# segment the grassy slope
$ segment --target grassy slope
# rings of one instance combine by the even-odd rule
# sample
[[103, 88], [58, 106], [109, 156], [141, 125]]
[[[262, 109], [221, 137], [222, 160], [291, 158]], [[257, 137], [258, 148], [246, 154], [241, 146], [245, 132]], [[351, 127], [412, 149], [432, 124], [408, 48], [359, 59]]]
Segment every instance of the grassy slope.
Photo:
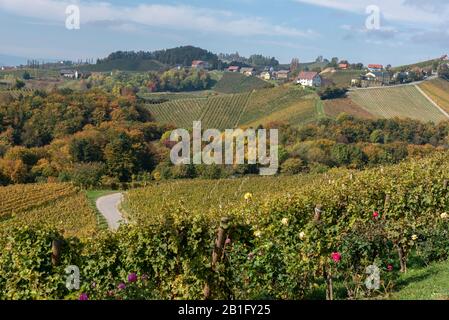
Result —
[[420, 88], [435, 102], [443, 109], [447, 112], [449, 112], [449, 81], [442, 79], [434, 79], [436, 80], [426, 81], [419, 85]]
[[338, 70], [335, 72], [331, 73], [331, 72], [323, 74], [322, 77], [331, 81], [337, 86], [342, 87], [349, 87], [351, 84], [351, 80], [355, 78], [358, 78], [359, 76], [362, 72], [361, 70]]
[[256, 77], [248, 77], [243, 75], [239, 73], [234, 73], [226, 72], [223, 76], [218, 82], [214, 88], [215, 91], [228, 94], [233, 93], [237, 93], [248, 92], [259, 89], [267, 88], [273, 86], [267, 82]]
[[375, 116], [381, 118], [392, 118], [396, 117], [403, 118], [410, 118], [425, 121], [441, 122], [448, 119], [413, 86], [402, 86], [400, 87], [394, 87], [374, 89], [369, 89], [357, 90], [350, 92], [349, 97], [357, 104]]
[[97, 199], [103, 196], [117, 192], [118, 191], [106, 190], [87, 190], [86, 192], [85, 190], [86, 196], [93, 211], [95, 211], [98, 225], [99, 228], [103, 230], [108, 228], [107, 222], [103, 215], [99, 212], [96, 206], [96, 203]]
[[405, 274], [401, 276], [401, 281], [397, 292], [391, 295], [390, 299], [399, 300], [449, 300], [449, 287], [448, 283], [449, 275], [449, 261], [445, 262], [437, 263], [433, 264], [426, 268], [416, 269], [411, 269]]

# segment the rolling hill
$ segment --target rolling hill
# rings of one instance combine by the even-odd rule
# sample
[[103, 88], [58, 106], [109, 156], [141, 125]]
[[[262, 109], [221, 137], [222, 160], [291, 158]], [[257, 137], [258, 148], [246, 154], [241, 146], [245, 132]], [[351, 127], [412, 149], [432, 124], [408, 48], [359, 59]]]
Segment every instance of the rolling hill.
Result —
[[280, 121], [298, 124], [314, 118], [316, 97], [308, 90], [290, 86], [280, 86], [280, 87], [257, 90], [250, 92], [234, 94], [209, 95], [200, 98], [176, 99], [159, 104], [147, 104], [148, 108], [158, 122], [174, 124], [178, 127], [191, 128], [193, 120], [201, 120], [204, 127], [222, 129], [241, 127], [255, 126], [275, 121]]

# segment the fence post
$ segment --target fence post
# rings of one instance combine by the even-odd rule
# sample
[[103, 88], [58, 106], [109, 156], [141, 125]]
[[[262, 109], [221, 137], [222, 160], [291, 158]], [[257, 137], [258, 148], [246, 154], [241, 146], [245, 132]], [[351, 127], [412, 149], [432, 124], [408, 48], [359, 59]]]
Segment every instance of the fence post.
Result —
[[62, 240], [58, 239], [56, 239], [52, 241], [52, 252], [51, 261], [53, 266], [57, 266], [59, 264], [61, 256], [62, 246]]
[[[230, 219], [227, 217], [223, 217], [220, 222], [220, 225], [218, 229], [217, 236], [212, 254], [212, 260], [211, 267], [214, 272], [217, 264], [223, 259], [224, 253], [224, 248], [226, 240], [226, 233], [229, 227], [229, 223]], [[206, 283], [203, 292], [206, 299], [210, 299], [211, 295], [211, 287], [209, 283]]]
[[322, 207], [322, 205], [317, 205], [314, 210], [314, 221], [315, 223], [319, 223], [321, 219]]

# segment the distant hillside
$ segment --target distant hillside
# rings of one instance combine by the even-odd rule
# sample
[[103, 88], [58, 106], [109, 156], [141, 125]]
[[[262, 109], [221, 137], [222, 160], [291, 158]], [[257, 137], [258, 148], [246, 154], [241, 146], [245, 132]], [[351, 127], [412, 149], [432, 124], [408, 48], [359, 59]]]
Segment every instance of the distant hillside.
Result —
[[440, 58], [435, 59], [429, 60], [407, 65], [399, 66], [392, 68], [392, 71], [396, 71], [407, 70], [415, 67], [424, 68], [433, 67], [434, 63], [437, 62], [441, 61]]
[[227, 93], [227, 94], [248, 92], [259, 89], [273, 87], [273, 85], [265, 81], [253, 76], [248, 77], [239, 73], [235, 73], [227, 72], [223, 76], [218, 82], [214, 88], [215, 91], [222, 93]]
[[118, 59], [110, 60], [103, 62], [99, 64], [83, 66], [79, 69], [81, 70], [99, 72], [108, 72], [113, 70], [128, 71], [162, 71], [168, 67], [156, 60], [138, 60], [122, 58], [123, 59]]
[[197, 60], [207, 61], [213, 68], [216, 68], [218, 64], [218, 56], [204, 49], [191, 46], [184, 46], [175, 48], [150, 52], [141, 51], [137, 52], [133, 51], [119, 51], [112, 53], [107, 57], [103, 59], [99, 59], [95, 65], [89, 66], [86, 68], [93, 71], [109, 71], [113, 70], [136, 71], [157, 71], [169, 67], [180, 65], [188, 67], [192, 65], [192, 61]]

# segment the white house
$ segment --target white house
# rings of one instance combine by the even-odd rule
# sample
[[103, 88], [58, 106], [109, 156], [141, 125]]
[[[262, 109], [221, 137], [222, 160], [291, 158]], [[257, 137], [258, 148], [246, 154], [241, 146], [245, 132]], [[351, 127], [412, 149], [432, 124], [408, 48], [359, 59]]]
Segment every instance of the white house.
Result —
[[255, 69], [250, 67], [246, 68], [241, 68], [240, 72], [246, 76], [254, 76], [255, 74]]
[[301, 84], [302, 86], [309, 87], [320, 87], [322, 84], [322, 80], [320, 75], [316, 72], [306, 72], [302, 71], [298, 76], [297, 80], [297, 84]]

